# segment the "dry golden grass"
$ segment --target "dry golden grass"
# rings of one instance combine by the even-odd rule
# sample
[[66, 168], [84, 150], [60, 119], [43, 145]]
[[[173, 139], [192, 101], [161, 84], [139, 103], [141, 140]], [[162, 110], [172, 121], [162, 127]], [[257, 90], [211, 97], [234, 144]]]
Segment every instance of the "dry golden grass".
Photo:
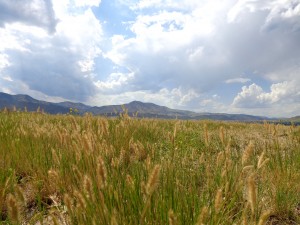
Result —
[[165, 224], [259, 224], [299, 224], [300, 181], [300, 128], [293, 126], [204, 121], [186, 121], [131, 118], [125, 115], [112, 119], [97, 117], [88, 114], [84, 116], [62, 115], [47, 115], [40, 111], [36, 113], [22, 112], [10, 112], [6, 111], [0, 112], [0, 224]]

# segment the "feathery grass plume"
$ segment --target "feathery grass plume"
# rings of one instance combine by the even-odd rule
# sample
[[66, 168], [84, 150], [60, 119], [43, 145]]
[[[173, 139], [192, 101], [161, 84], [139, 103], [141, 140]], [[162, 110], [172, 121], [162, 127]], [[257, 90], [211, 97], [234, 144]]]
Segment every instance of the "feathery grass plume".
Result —
[[243, 173], [246, 171], [254, 169], [254, 166], [252, 165], [247, 165], [249, 166], [244, 166], [242, 170], [242, 174]]
[[83, 176], [82, 174], [77, 167], [78, 166], [73, 165], [72, 168], [73, 173], [77, 181], [81, 181]]
[[52, 156], [54, 164], [59, 165], [60, 165], [60, 160], [61, 162], [60, 158], [57, 153], [55, 149], [54, 151], [53, 147], [51, 150], [52, 154]]
[[251, 157], [253, 153], [254, 149], [254, 145], [252, 141], [250, 141], [250, 142], [244, 151], [242, 157], [242, 165], [244, 166], [248, 161]]
[[23, 206], [26, 205], [26, 201], [25, 194], [23, 188], [19, 185], [15, 185], [14, 188], [16, 196], [16, 199], [18, 203]]
[[225, 196], [227, 196], [230, 190], [230, 182], [228, 181], [226, 181], [224, 193]]
[[248, 192], [248, 200], [250, 204], [252, 214], [256, 213], [255, 212], [256, 202], [257, 197], [255, 181], [255, 175], [254, 173], [250, 175], [248, 179], [248, 186], [247, 184]]
[[270, 159], [269, 158], [265, 159], [264, 158], [265, 152], [263, 152], [260, 156], [258, 161], [257, 166], [258, 169], [262, 168], [265, 164], [267, 164]]
[[217, 166], [220, 167], [224, 161], [225, 157], [224, 156], [224, 152], [222, 151], [218, 153], [217, 160]]
[[144, 163], [144, 167], [145, 166], [147, 171], [150, 171], [150, 169], [152, 165], [152, 161], [150, 156], [148, 156]]
[[147, 196], [146, 185], [144, 181], [141, 181], [140, 188], [142, 195], [143, 195], [143, 199], [145, 200]]
[[128, 166], [130, 162], [130, 156], [128, 152], [129, 151], [124, 150], [124, 148], [121, 148], [119, 159], [119, 163], [123, 166]]
[[109, 136], [109, 124], [107, 120], [106, 119], [102, 119], [101, 122], [101, 127], [103, 130], [103, 132], [105, 136]]
[[[116, 217], [116, 212], [114, 212], [111, 217], [111, 220], [110, 225], [118, 225], [118, 223]], [[115, 210], [114, 209], [114, 211], [115, 211]]]
[[60, 178], [56, 170], [52, 169], [48, 170], [48, 176], [49, 180], [53, 186], [57, 186], [59, 182]]
[[106, 186], [107, 178], [107, 172], [104, 161], [100, 155], [97, 160], [97, 182], [98, 188], [102, 189], [103, 188]]
[[176, 225], [177, 223], [177, 219], [172, 209], [170, 209], [168, 213], [169, 223], [169, 225]]
[[86, 202], [83, 196], [78, 190], [74, 190], [74, 193], [73, 191], [74, 196], [76, 199], [76, 206], [78, 210], [82, 210], [86, 208]]
[[147, 158], [148, 154], [144, 146], [141, 142], [137, 141], [134, 145], [134, 152], [138, 160], [141, 161], [145, 160]]
[[202, 225], [206, 224], [206, 222], [208, 214], [208, 207], [206, 206], [205, 205], [202, 209], [197, 221], [196, 225]]
[[22, 222], [20, 220], [20, 211], [17, 200], [16, 199], [12, 194], [9, 194], [7, 198], [7, 203], [8, 213], [11, 220], [17, 223], [18, 223]]
[[209, 137], [207, 125], [205, 122], [204, 127], [204, 135], [205, 145], [208, 146], [209, 146]]
[[248, 225], [248, 216], [249, 206], [249, 202], [247, 202], [243, 210], [242, 217], [242, 225]]
[[266, 222], [271, 215], [273, 213], [269, 210], [265, 212], [260, 216], [259, 220], [258, 225], [265, 225], [266, 223]]
[[126, 182], [129, 187], [133, 190], [134, 188], [135, 187], [133, 178], [128, 174], [126, 176]]
[[[109, 212], [107, 207], [105, 203], [105, 198], [102, 191], [100, 189], [99, 193], [99, 197], [102, 210], [101, 209], [102, 213], [101, 211], [103, 217], [104, 217], [108, 222], [110, 218], [109, 217]], [[119, 202], [119, 197], [115, 195], [119, 194], [115, 191], [114, 192], [114, 196], [117, 202]], [[112, 193], [112, 191], [108, 191], [111, 193]], [[110, 187], [112, 187], [111, 184]]]
[[73, 200], [68, 194], [64, 194], [63, 199], [64, 203], [67, 208], [69, 212], [72, 212], [73, 208]]
[[119, 158], [117, 158], [115, 157], [111, 159], [111, 167], [114, 168], [118, 169], [120, 165], [120, 162]]
[[260, 167], [264, 159], [265, 151], [263, 151], [259, 158], [257, 165], [257, 168]]
[[266, 159], [259, 165], [258, 164], [258, 169], [260, 169], [270, 161], [270, 159], [268, 158]]
[[148, 181], [146, 187], [146, 191], [149, 196], [151, 196], [154, 191], [158, 185], [159, 180], [160, 170], [161, 169], [160, 165], [155, 165], [154, 169], [152, 170], [151, 174], [148, 179]]
[[16, 112], [17, 110], [16, 106], [13, 106], [13, 110], [11, 111]]
[[84, 147], [87, 152], [88, 153], [92, 153], [94, 152], [94, 148], [93, 143], [91, 139], [91, 136], [86, 133], [83, 135], [83, 141]]
[[83, 183], [83, 187], [85, 194], [88, 199], [90, 199], [94, 200], [95, 198], [94, 199], [93, 185], [91, 179], [87, 176], [89, 175], [85, 175], [84, 178]]
[[219, 132], [220, 139], [222, 144], [223, 144], [224, 147], [225, 145], [225, 139], [224, 128], [225, 127], [221, 126]]
[[222, 205], [223, 199], [222, 194], [222, 190], [221, 188], [219, 189], [218, 190], [215, 197], [215, 202], [214, 206], [217, 213], [220, 211]]
[[231, 137], [228, 141], [228, 142], [226, 146], [225, 153], [226, 159], [229, 159], [231, 157], [232, 149], [231, 148], [232, 140]]

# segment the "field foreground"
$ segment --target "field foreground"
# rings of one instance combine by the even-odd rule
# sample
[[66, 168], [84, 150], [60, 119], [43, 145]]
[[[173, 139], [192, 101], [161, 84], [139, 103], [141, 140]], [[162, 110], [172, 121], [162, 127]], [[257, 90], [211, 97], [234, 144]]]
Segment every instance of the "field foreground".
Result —
[[125, 115], [112, 119], [87, 115], [83, 116], [61, 115], [56, 116], [37, 113], [10, 112], [2, 111], [0, 115], [0, 224], [110, 224], [114, 225], [131, 224], [207, 224], [211, 225], [224, 224], [259, 224], [300, 224], [300, 127], [265, 124], [253, 124], [205, 121], [184, 121], [129, 118]]

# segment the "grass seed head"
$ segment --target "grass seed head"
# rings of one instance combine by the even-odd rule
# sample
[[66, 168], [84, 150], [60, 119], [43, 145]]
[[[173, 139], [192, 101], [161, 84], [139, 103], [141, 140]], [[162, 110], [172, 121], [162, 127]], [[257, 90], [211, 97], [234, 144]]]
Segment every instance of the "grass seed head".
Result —
[[222, 206], [223, 199], [222, 194], [222, 190], [221, 188], [219, 189], [218, 190], [215, 197], [215, 209], [217, 213], [219, 212]]
[[263, 152], [260, 156], [258, 161], [257, 166], [258, 169], [262, 168], [266, 163], [267, 165], [267, 163], [269, 160], [269, 158], [265, 159], [264, 156], [265, 156], [265, 152]]
[[205, 205], [202, 209], [197, 221], [196, 225], [202, 225], [206, 224], [206, 222], [208, 214], [209, 210], [208, 212], [208, 207], [206, 206]]
[[260, 217], [259, 220], [258, 225], [265, 225], [267, 220], [268, 220], [272, 213], [269, 209], [268, 211], [264, 212]]
[[245, 165], [251, 157], [253, 153], [254, 149], [254, 146], [252, 141], [250, 141], [250, 142], [244, 151], [242, 157], [242, 165]]
[[86, 202], [82, 194], [77, 190], [74, 191], [74, 196], [76, 199], [76, 204], [77, 202], [76, 206], [78, 210], [81, 210], [86, 208]]
[[255, 180], [254, 178], [255, 174], [252, 174], [248, 179], [248, 201], [249, 201], [252, 213], [253, 214], [254, 214], [256, 205], [256, 189]]
[[107, 173], [106, 169], [105, 164], [101, 156], [99, 156], [97, 162], [97, 180], [98, 184], [97, 182], [99, 188], [104, 188], [106, 185], [107, 177]]
[[73, 208], [73, 200], [68, 194], [64, 194], [63, 200], [66, 207], [67, 207], [68, 211], [70, 211], [71, 212]]
[[177, 219], [172, 209], [170, 209], [168, 213], [169, 223], [169, 225], [176, 225], [177, 223]]
[[94, 200], [93, 184], [92, 183], [91, 179], [86, 175], [85, 174], [83, 184], [83, 188], [87, 198], [90, 199]]
[[152, 194], [158, 185], [160, 172], [160, 165], [155, 165], [154, 169], [152, 171], [151, 175], [149, 177], [146, 187], [146, 191], [148, 195], [152, 195]]
[[12, 221], [16, 222], [20, 222], [20, 211], [17, 200], [16, 199], [12, 194], [9, 194], [7, 199], [7, 203], [8, 213]]
[[126, 182], [129, 187], [133, 190], [135, 185], [134, 186], [134, 181], [132, 177], [131, 176], [127, 174], [126, 177]]

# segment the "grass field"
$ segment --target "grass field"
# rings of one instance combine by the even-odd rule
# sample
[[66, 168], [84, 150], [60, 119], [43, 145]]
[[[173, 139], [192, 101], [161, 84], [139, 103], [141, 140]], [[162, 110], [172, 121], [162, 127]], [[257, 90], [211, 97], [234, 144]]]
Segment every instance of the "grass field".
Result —
[[300, 127], [265, 124], [254, 124], [205, 121], [186, 121], [130, 118], [125, 115], [112, 119], [87, 115], [83, 116], [63, 115], [50, 115], [39, 113], [15, 112], [2, 112], [0, 114], [0, 224], [141, 224], [210, 224], [238, 224], [300, 224]]

